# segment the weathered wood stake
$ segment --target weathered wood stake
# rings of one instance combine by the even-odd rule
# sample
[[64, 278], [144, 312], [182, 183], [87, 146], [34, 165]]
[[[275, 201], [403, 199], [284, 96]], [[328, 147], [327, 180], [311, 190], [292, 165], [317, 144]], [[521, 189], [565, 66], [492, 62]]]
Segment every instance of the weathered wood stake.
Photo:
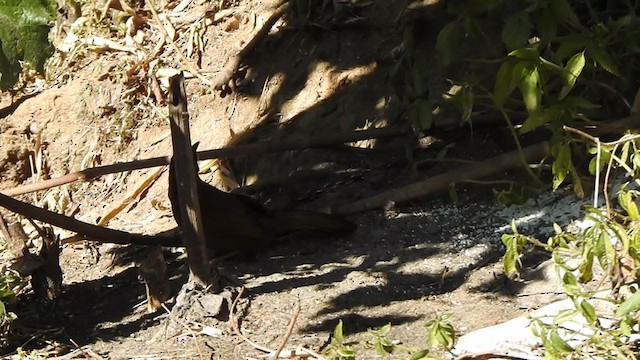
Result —
[[173, 168], [175, 172], [176, 186], [178, 193], [178, 201], [180, 205], [181, 217], [183, 219], [182, 234], [187, 253], [191, 280], [202, 287], [212, 286], [211, 290], [217, 293], [218, 281], [219, 277], [216, 269], [210, 269], [206, 243], [202, 226], [202, 221], [197, 192], [197, 177], [191, 145], [186, 95], [184, 83], [184, 77], [181, 73], [170, 78], [169, 105], [169, 113], [174, 162]]

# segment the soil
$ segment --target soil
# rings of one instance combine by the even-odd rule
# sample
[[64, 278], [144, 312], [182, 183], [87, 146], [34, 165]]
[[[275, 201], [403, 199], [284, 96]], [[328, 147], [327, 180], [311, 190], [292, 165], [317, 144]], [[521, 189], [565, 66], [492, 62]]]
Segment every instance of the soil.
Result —
[[[470, 186], [459, 189], [460, 203], [454, 204], [446, 197], [428, 199], [349, 216], [359, 229], [350, 237], [326, 240], [295, 238], [252, 257], [236, 256], [219, 261], [220, 268], [246, 286], [246, 295], [238, 302], [242, 333], [253, 342], [274, 349], [278, 347], [297, 308], [301, 308], [286, 348], [303, 345], [320, 353], [341, 318], [348, 341], [367, 338], [367, 331], [391, 323], [389, 339], [418, 348], [427, 347], [425, 323], [439, 313], [448, 313], [460, 334], [513, 318], [524, 312], [513, 284], [502, 275], [500, 234], [509, 230], [510, 218], [492, 198], [488, 187]], [[205, 150], [232, 144], [306, 137], [402, 123], [400, 102], [389, 82], [391, 63], [387, 60], [402, 41], [403, 18], [422, 22], [424, 47], [432, 49], [444, 15], [437, 1], [405, 2], [375, 1], [353, 7], [345, 16], [330, 6], [313, 19], [352, 17], [361, 21], [330, 27], [312, 26], [293, 16], [280, 20], [267, 38], [244, 62], [246, 71], [231, 94], [221, 94], [194, 78], [186, 81], [192, 138]], [[5, 189], [36, 179], [60, 176], [85, 167], [171, 154], [171, 145], [165, 105], [152, 97], [148, 75], [125, 75], [138, 58], [124, 51], [94, 51], [81, 48], [75, 55], [55, 56], [49, 78], [34, 94], [13, 104], [6, 94], [1, 105], [9, 113], [0, 120], [0, 188]], [[142, 247], [82, 242], [62, 247], [63, 291], [54, 302], [41, 302], [26, 291], [13, 310], [19, 317], [2, 351], [14, 355], [17, 347], [43, 355], [70, 353], [69, 357], [246, 359], [263, 353], [233, 333], [224, 319], [203, 318], [206, 333], [187, 325], [179, 335], [165, 332], [168, 316], [164, 309], [147, 314], [144, 288], [135, 265], [147, 251]], [[270, 207], [319, 209], [334, 204], [346, 203], [446, 171], [457, 164], [445, 163], [412, 168], [406, 156], [409, 148], [419, 160], [447, 150], [452, 157], [483, 158], [505, 149], [490, 133], [457, 131], [453, 134], [431, 134], [418, 142], [407, 138], [363, 141], [348, 147], [298, 150], [215, 163], [218, 170], [200, 175], [203, 179], [224, 189], [249, 192]], [[111, 175], [19, 197], [95, 224], [112, 204], [120, 202], [156, 169]], [[228, 8], [233, 13], [204, 29], [200, 67], [205, 77], [213, 78], [274, 10], [277, 3], [240, 1]], [[175, 227], [167, 195], [167, 171], [109, 223], [109, 227], [132, 232], [155, 234]], [[174, 295], [184, 283], [188, 272], [184, 257], [177, 249], [165, 249]], [[168, 46], [155, 66], [181, 68], [181, 59]], [[161, 38], [155, 24], [143, 29], [148, 49]], [[42, 172], [34, 174], [28, 158], [41, 153]], [[185, 17], [197, 18], [203, 5], [189, 4]], [[175, 43], [184, 50], [188, 32], [184, 30]], [[372, 350], [359, 348], [361, 358], [377, 358]], [[70, 236], [66, 231], [57, 230], [62, 238]]]

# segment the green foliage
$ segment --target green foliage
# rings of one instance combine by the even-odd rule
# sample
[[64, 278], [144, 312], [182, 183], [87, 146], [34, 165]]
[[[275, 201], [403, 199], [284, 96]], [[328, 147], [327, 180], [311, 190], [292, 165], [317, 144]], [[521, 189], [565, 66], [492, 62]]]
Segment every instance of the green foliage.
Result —
[[[446, 7], [452, 18], [441, 30], [437, 38], [437, 49], [441, 65], [450, 72], [446, 79], [468, 89], [472, 94], [465, 94], [465, 107], [456, 106], [464, 121], [474, 122], [466, 109], [483, 108], [502, 116], [510, 126], [515, 143], [520, 142], [520, 135], [532, 132], [547, 134], [552, 156], [552, 188], [556, 189], [570, 181], [576, 194], [581, 197], [585, 194], [583, 184], [588, 174], [596, 176], [595, 189], [611, 182], [611, 169], [621, 168], [632, 178], [640, 177], [640, 136], [620, 130], [620, 140], [606, 143], [575, 128], [600, 125], [605, 120], [629, 116], [628, 99], [633, 99], [638, 89], [639, 64], [636, 60], [640, 51], [640, 24], [637, 20], [638, 5], [631, 2], [604, 2], [561, 0], [528, 0], [516, 2], [501, 0], [482, 0], [474, 1], [450, 0]], [[584, 285], [595, 278], [596, 268], [602, 269], [615, 290], [624, 284], [637, 284], [640, 266], [640, 213], [637, 203], [640, 191], [625, 185], [617, 194], [617, 209], [608, 198], [606, 210], [586, 208], [586, 217], [593, 225], [578, 236], [566, 232], [554, 223], [555, 234], [545, 242], [520, 233], [513, 222], [512, 233], [501, 236], [506, 250], [503, 259], [504, 272], [511, 277], [517, 277], [523, 252], [530, 247], [544, 248], [551, 253], [561, 276], [564, 291], [573, 302], [574, 309], [559, 313], [551, 325], [534, 318], [531, 327], [544, 345], [547, 358], [560, 359], [588, 354], [590, 358], [635, 358], [636, 353], [629, 342], [629, 336], [639, 334], [637, 319], [640, 308], [640, 296], [636, 286], [630, 286], [632, 294], [616, 293], [609, 300], [619, 305], [613, 326], [604, 328], [594, 304], [594, 292]], [[567, 344], [565, 335], [572, 333], [562, 325], [577, 316], [585, 321], [586, 342], [579, 345]], [[487, 49], [499, 49], [479, 56], [477, 43], [484, 43]], [[509, 202], [511, 191], [495, 192], [503, 202]], [[525, 121], [513, 124], [514, 113]], [[475, 48], [467, 53], [461, 54], [467, 48]], [[502, 48], [496, 40], [501, 38]]]
[[15, 272], [11, 270], [4, 270], [0, 277], [0, 329], [5, 329], [12, 321], [16, 319], [16, 314], [9, 312], [6, 308], [6, 304], [12, 304], [16, 302], [16, 295], [14, 291], [17, 287], [24, 285], [24, 280]]
[[[638, 272], [628, 270], [640, 268], [640, 259], [638, 252], [640, 245], [640, 221], [636, 201], [640, 192], [623, 187], [618, 194], [618, 201], [622, 212], [612, 212], [609, 216], [603, 211], [593, 208], [587, 208], [586, 218], [594, 223], [578, 237], [565, 232], [558, 225], [554, 225], [555, 234], [545, 243], [518, 233], [514, 225], [513, 234], [503, 234], [503, 241], [507, 248], [503, 261], [505, 271], [510, 277], [518, 273], [519, 259], [528, 244], [532, 244], [550, 251], [560, 273], [564, 291], [573, 302], [574, 310], [565, 310], [556, 315], [552, 324], [548, 324], [539, 319], [532, 319], [532, 330], [541, 340], [549, 358], [565, 359], [568, 353], [579, 353], [584, 350], [593, 356], [607, 357], [614, 353], [624, 357], [636, 353], [633, 344], [628, 343], [629, 336], [638, 334], [637, 320], [640, 308], [640, 297], [637, 287], [631, 287], [632, 294], [626, 295], [622, 293], [609, 300], [620, 304], [615, 312], [616, 320], [612, 325], [603, 326], [599, 319], [608, 315], [598, 313], [592, 304], [595, 293], [584, 285], [594, 279], [594, 269], [598, 268], [602, 270], [614, 289], [626, 283], [636, 284], [638, 280]], [[586, 342], [576, 347], [569, 346], [560, 335], [570, 333], [562, 324], [573, 321], [576, 315], [582, 317], [586, 324], [581, 332], [582, 336], [586, 336]], [[621, 277], [625, 268], [628, 277]]]
[[407, 27], [403, 34], [403, 51], [399, 59], [391, 70], [390, 76], [393, 80], [396, 91], [406, 106], [408, 119], [415, 130], [425, 130], [431, 128], [434, 107], [429, 98], [428, 77], [428, 55], [423, 47], [416, 45], [415, 35], [421, 30], [411, 27]]
[[[551, 1], [531, 0], [512, 2], [501, 0], [482, 0], [470, 2], [454, 0], [447, 3], [447, 9], [453, 19], [442, 27], [437, 37], [436, 47], [441, 64], [452, 73], [446, 73], [447, 79], [465, 88], [467, 92], [457, 94], [456, 104], [462, 120], [473, 122], [470, 109], [478, 108], [491, 109], [510, 120], [511, 114], [526, 113], [526, 119], [513, 132], [515, 141], [519, 142], [518, 135], [544, 128], [548, 130], [555, 163], [552, 170], [554, 176], [553, 189], [557, 188], [568, 180], [572, 182], [577, 195], [584, 196], [581, 178], [584, 146], [566, 133], [565, 127], [593, 123], [596, 118], [626, 117], [624, 98], [633, 98], [638, 85], [630, 82], [640, 74], [640, 65], [635, 60], [640, 52], [640, 24], [631, 10], [611, 17], [609, 9], [595, 9], [591, 2], [564, 0]], [[478, 57], [478, 43], [484, 44], [490, 55], [503, 57], [475, 60], [465, 60]], [[500, 56], [500, 44], [495, 41], [496, 35], [488, 31], [499, 27], [503, 48]], [[592, 160], [588, 169], [593, 175], [595, 164]], [[464, 48], [476, 49], [462, 54]], [[486, 77], [487, 73], [495, 74], [494, 78]], [[442, 105], [436, 102], [430, 105], [437, 107]]]
[[427, 330], [427, 341], [430, 346], [435, 347], [441, 347], [447, 350], [451, 350], [455, 344], [456, 340], [456, 331], [452, 324], [447, 321], [451, 316], [450, 314], [437, 314], [435, 318], [431, 320], [429, 320], [425, 326]]
[[376, 330], [370, 330], [368, 333], [372, 340], [365, 341], [365, 346], [372, 348], [381, 356], [385, 356], [392, 353], [396, 349], [396, 345], [393, 344], [387, 337], [387, 336], [391, 329], [391, 324], [389, 323]]
[[[435, 355], [428, 349], [420, 349], [404, 345], [391, 341], [388, 337], [392, 329], [391, 324], [387, 324], [377, 329], [367, 331], [367, 338], [357, 343], [349, 343], [345, 341], [343, 330], [343, 323], [341, 319], [334, 329], [331, 341], [324, 354], [331, 360], [356, 360], [358, 353], [354, 345], [360, 345], [365, 349], [373, 349], [382, 358], [393, 358], [410, 360], [431, 359], [442, 359], [442, 357]], [[427, 322], [426, 327], [428, 330], [427, 342], [434, 347], [442, 347], [447, 350], [451, 350], [456, 341], [455, 336], [456, 332], [454, 328], [447, 320], [450, 316], [446, 315], [436, 315], [435, 319]], [[404, 356], [398, 357], [401, 352]]]
[[511, 205], [521, 205], [525, 203], [529, 198], [530, 189], [520, 183], [512, 182], [507, 189], [500, 190], [498, 189], [494, 189], [494, 195], [497, 202], [506, 206]]
[[335, 328], [332, 336], [330, 345], [329, 345], [325, 354], [333, 360], [356, 360], [356, 352], [346, 345], [344, 341], [343, 330], [343, 323], [340, 319]]
[[5, 90], [13, 86], [17, 81], [22, 69], [20, 62], [24, 61], [30, 63], [38, 72], [43, 73], [46, 60], [53, 54], [53, 47], [49, 41], [48, 36], [50, 27], [49, 23], [55, 18], [55, 2], [47, 0], [0, 0], [0, 89]]
[[505, 273], [508, 277], [513, 277], [517, 272], [518, 267], [521, 266], [521, 253], [527, 242], [527, 237], [518, 233], [515, 223], [515, 221], [512, 221], [512, 228], [513, 234], [503, 234], [501, 239], [506, 249], [503, 259], [503, 265]]
[[570, 345], [566, 343], [559, 334], [559, 329], [558, 325], [549, 326], [541, 321], [534, 319], [532, 322], [532, 330], [535, 335], [540, 338], [544, 347], [547, 352], [547, 356], [553, 359], [562, 359], [574, 350]]

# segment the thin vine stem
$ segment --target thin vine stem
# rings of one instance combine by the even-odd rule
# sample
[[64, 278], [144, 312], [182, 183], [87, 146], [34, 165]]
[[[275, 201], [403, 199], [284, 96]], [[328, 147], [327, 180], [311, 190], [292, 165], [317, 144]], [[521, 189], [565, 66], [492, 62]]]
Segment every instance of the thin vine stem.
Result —
[[538, 186], [543, 186], [543, 183], [538, 177], [531, 169], [524, 155], [522, 147], [514, 127], [508, 115], [503, 109], [499, 109], [508, 126], [517, 148], [519, 156], [522, 162], [527, 173], [534, 181]]

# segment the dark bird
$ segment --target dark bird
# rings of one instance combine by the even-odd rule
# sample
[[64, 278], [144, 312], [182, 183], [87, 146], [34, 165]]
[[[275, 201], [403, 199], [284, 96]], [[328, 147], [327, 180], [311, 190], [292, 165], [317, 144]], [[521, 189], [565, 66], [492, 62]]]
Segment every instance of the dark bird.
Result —
[[[197, 178], [197, 188], [204, 233], [208, 247], [218, 255], [235, 251], [256, 253], [281, 240], [289, 238], [298, 233], [325, 236], [339, 236], [351, 233], [357, 229], [355, 225], [339, 216], [311, 211], [287, 210], [277, 210], [273, 211], [266, 208], [259, 202], [250, 196], [224, 192]], [[178, 195], [172, 159], [169, 171], [169, 194], [173, 215], [179, 227], [183, 225], [178, 200]], [[194, 160], [198, 143], [193, 145]], [[197, 172], [198, 167], [196, 160], [194, 164]]]

